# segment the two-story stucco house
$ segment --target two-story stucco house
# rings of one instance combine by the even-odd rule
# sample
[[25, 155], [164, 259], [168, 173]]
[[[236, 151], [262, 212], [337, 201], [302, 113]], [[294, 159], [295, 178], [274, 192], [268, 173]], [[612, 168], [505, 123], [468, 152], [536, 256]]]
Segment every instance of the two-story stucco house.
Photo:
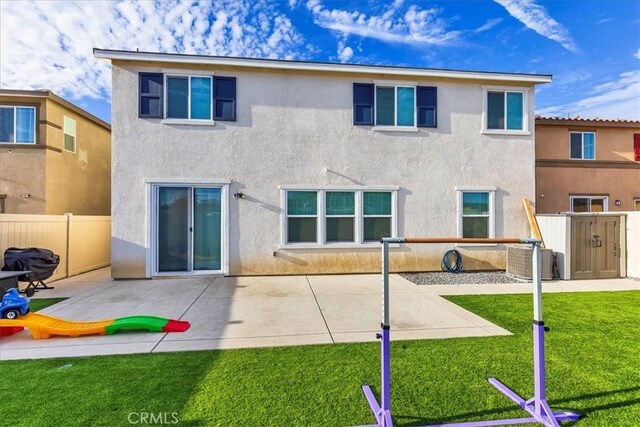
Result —
[[640, 210], [640, 120], [613, 120], [589, 118], [536, 117], [536, 203], [537, 213], [630, 211]]
[[[96, 57], [111, 60], [113, 73], [112, 116], [113, 133], [112, 270], [114, 277], [127, 278], [216, 273], [234, 275], [355, 272], [379, 271], [379, 239], [384, 236], [408, 235], [481, 237], [527, 236], [529, 232], [521, 201], [534, 196], [534, 85], [551, 81], [550, 75], [462, 71], [117, 51], [95, 49]], [[439, 269], [443, 246], [395, 247], [392, 269], [408, 271]], [[504, 247], [461, 247], [466, 268], [504, 268]]]
[[19, 90], [1, 89], [0, 94], [0, 213], [19, 214], [58, 214], [71, 213], [81, 215], [110, 215], [111, 178], [110, 174], [111, 160], [110, 125], [102, 120], [48, 90]]

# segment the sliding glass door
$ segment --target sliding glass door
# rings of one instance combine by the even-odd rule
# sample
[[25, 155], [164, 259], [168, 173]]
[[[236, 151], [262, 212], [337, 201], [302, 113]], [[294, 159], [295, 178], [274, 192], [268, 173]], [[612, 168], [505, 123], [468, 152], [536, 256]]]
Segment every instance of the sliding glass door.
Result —
[[218, 187], [180, 186], [156, 186], [155, 191], [155, 219], [155, 235], [156, 273], [167, 273], [216, 272], [222, 271], [222, 189]]

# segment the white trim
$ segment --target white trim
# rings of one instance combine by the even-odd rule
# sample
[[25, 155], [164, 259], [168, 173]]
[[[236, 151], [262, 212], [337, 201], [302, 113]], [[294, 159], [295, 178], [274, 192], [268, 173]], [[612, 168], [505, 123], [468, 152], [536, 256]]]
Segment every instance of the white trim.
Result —
[[[530, 112], [529, 111], [529, 98], [531, 89], [527, 87], [503, 86], [494, 86], [482, 85], [482, 120], [481, 133], [489, 135], [523, 135], [527, 136], [532, 134], [529, 123]], [[504, 92], [504, 129], [488, 129], [488, 92]], [[523, 128], [511, 130], [507, 128], [508, 109], [507, 108], [507, 93], [512, 92], [522, 93], [522, 116]]]
[[362, 65], [284, 61], [244, 58], [217, 57], [198, 55], [181, 55], [157, 53], [120, 51], [101, 49], [94, 49], [93, 53], [96, 58], [101, 59], [128, 61], [135, 61], [184, 64], [197, 64], [217, 66], [229, 66], [253, 68], [334, 72], [365, 74], [378, 74], [406, 76], [451, 78], [486, 81], [508, 81], [524, 83], [551, 83], [552, 75], [503, 73], [487, 72], [425, 69], [398, 67], [388, 67], [369, 65]]
[[[414, 126], [415, 127], [407, 126], [374, 126], [371, 128], [373, 131], [382, 132], [419, 132], [420, 130], [418, 127]], [[360, 125], [355, 125], [358, 126]]]
[[374, 85], [387, 86], [408, 86], [413, 87], [418, 86], [418, 82], [416, 81], [391, 80], [382, 80], [384, 79], [379, 80], [375, 79], [377, 80], [373, 80]]
[[[195, 72], [199, 72], [196, 70], [179, 69], [171, 68], [162, 68], [160, 71], [164, 74], [174, 75], [179, 76], [193, 76]], [[216, 74], [212, 71], [213, 72], [207, 72], [207, 76], [212, 76]], [[200, 72], [203, 70], [199, 70]]]
[[608, 206], [608, 202], [609, 196], [605, 196], [583, 195], [571, 195], [570, 198], [570, 211], [574, 214], [574, 199], [589, 199], [589, 209], [586, 213], [594, 213], [591, 209], [591, 200], [603, 200], [603, 212], [609, 212]]
[[149, 184], [159, 184], [163, 185], [168, 184], [193, 184], [197, 185], [201, 184], [210, 185], [226, 185], [231, 184], [232, 181], [229, 179], [208, 179], [178, 178], [145, 178], [142, 182]]
[[[7, 141], [0, 141], [0, 144], [37, 144], [37, 120], [38, 122], [37, 110], [35, 106], [27, 105], [0, 105], [0, 108], [13, 109], [13, 142]], [[34, 138], [33, 142], [17, 142], [17, 115], [16, 108], [29, 108], [33, 110], [34, 119], [33, 122], [33, 132]]]
[[498, 187], [496, 186], [455, 186], [455, 190], [458, 191], [478, 192], [482, 192], [497, 191]]
[[304, 190], [315, 191], [321, 190], [340, 191], [360, 190], [367, 191], [397, 191], [401, 188], [398, 186], [374, 185], [353, 185], [349, 186], [327, 185], [305, 185], [286, 184], [282, 185], [278, 185], [277, 189], [284, 190], [295, 190], [306, 191]]
[[[577, 160], [596, 161], [596, 148], [597, 140], [595, 131], [569, 131], [569, 160]], [[576, 158], [572, 157], [571, 152], [571, 134], [581, 134], [581, 152], [582, 156], [580, 158]], [[584, 158], [584, 146], [585, 142], [584, 137], [585, 134], [594, 134], [593, 148], [593, 152], [594, 156], [593, 159], [588, 159]]]
[[165, 118], [161, 120], [161, 124], [170, 125], [179, 125], [200, 126], [213, 126], [217, 123], [213, 120], [199, 119], [183, 119]]

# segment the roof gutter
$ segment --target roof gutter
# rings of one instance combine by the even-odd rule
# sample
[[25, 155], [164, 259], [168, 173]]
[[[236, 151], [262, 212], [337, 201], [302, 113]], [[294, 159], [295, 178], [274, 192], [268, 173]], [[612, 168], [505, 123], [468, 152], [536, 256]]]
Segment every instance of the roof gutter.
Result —
[[278, 60], [192, 55], [107, 50], [94, 48], [93, 52], [95, 57], [99, 59], [126, 61], [167, 62], [198, 65], [232, 66], [250, 68], [263, 68], [283, 70], [332, 72], [367, 74], [388, 74], [401, 76], [446, 78], [491, 81], [507, 81], [538, 84], [551, 82], [553, 76], [541, 74], [524, 74], [466, 71], [427, 69], [383, 66], [292, 61]]

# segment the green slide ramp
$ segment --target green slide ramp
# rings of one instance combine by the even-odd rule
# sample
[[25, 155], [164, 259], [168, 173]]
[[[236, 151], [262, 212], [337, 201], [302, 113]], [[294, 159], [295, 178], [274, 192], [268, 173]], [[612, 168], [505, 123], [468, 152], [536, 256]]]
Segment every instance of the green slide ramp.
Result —
[[105, 327], [106, 334], [110, 335], [121, 330], [147, 330], [153, 332], [162, 332], [164, 326], [168, 323], [169, 319], [160, 317], [150, 316], [131, 316], [129, 317], [118, 318], [112, 323]]

